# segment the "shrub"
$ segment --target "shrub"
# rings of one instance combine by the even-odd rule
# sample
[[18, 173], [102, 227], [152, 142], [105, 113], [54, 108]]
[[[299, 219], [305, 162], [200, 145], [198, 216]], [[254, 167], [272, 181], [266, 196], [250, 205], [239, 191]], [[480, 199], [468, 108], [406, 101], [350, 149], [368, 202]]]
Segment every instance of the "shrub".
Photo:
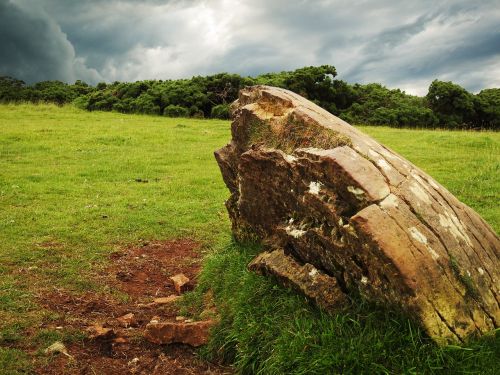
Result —
[[181, 106], [175, 105], [169, 105], [163, 110], [163, 115], [170, 117], [189, 117], [189, 110], [186, 108]]
[[81, 109], [85, 110], [88, 109], [89, 101], [89, 96], [85, 95], [83, 96], [77, 97], [77, 98], [73, 100], [72, 104], [78, 108]]
[[229, 119], [230, 117], [230, 109], [228, 104], [222, 104], [212, 107], [211, 114], [212, 119], [213, 118], [224, 119]]

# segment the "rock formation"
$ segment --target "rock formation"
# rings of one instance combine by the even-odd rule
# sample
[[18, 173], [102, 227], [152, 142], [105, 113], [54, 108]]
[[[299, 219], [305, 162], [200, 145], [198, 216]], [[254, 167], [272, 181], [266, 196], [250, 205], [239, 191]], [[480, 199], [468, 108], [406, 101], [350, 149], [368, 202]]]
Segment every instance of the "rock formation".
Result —
[[499, 298], [499, 258], [500, 240], [493, 230], [472, 209], [460, 202], [440, 184], [411, 163], [343, 121], [298, 95], [286, 90], [264, 86], [253, 86], [242, 90], [233, 106], [232, 141], [215, 153], [224, 180], [231, 193], [226, 205], [230, 216], [235, 237], [240, 240], [254, 238], [262, 241], [266, 250], [249, 265], [250, 269], [275, 276], [279, 281], [300, 291], [324, 308], [333, 309], [344, 304], [349, 295], [362, 295], [366, 299], [400, 309], [419, 322], [428, 334], [438, 342], [461, 342], [472, 334], [482, 334], [499, 326], [500, 319]]

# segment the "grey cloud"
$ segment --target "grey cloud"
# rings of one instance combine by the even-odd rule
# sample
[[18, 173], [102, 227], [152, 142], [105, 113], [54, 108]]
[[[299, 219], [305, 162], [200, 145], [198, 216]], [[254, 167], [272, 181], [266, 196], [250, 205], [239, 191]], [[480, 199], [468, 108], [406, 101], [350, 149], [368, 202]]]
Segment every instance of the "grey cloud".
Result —
[[[485, 63], [500, 53], [500, 31], [496, 26], [500, 15], [498, 11], [491, 13], [491, 2], [487, 1], [479, 4], [456, 3], [451, 5], [436, 6], [424, 12], [413, 22], [384, 29], [362, 43], [361, 56], [344, 73], [344, 78], [352, 82], [380, 81], [392, 87], [411, 87], [411, 82], [420, 81], [419, 87], [414, 87], [413, 91], [423, 94], [429, 84], [434, 78], [452, 80], [463, 85], [471, 91], [477, 91], [481, 88], [500, 85], [500, 79], [486, 68]], [[474, 82], [467, 78], [469, 69], [483, 74], [474, 74]], [[437, 27], [441, 27], [443, 32], [435, 32], [429, 37], [423, 37]], [[419, 43], [415, 44], [414, 39], [421, 37]], [[422, 87], [424, 80], [426, 85]]]
[[387, 58], [387, 54], [398, 55], [398, 47], [405, 43], [412, 37], [425, 29], [428, 23], [436, 18], [436, 15], [426, 14], [421, 16], [415, 21], [408, 24], [392, 27], [382, 30], [379, 34], [372, 37], [365, 43], [362, 50], [362, 56], [355, 65], [351, 66], [344, 74], [347, 79], [353, 81], [363, 80], [367, 70], [371, 69], [374, 63], [384, 63]]
[[[334, 0], [271, 1], [265, 0], [166, 0], [135, 1], [131, 0], [39, 0], [36, 12], [27, 12], [29, 0], [14, 0], [23, 7], [16, 8], [10, 3], [0, 0], [1, 6], [17, 10], [17, 30], [4, 38], [26, 47], [17, 49], [18, 59], [23, 61], [23, 71], [31, 70], [32, 81], [60, 76], [84, 78], [95, 69], [106, 80], [167, 79], [226, 71], [249, 75], [273, 71], [289, 70], [308, 65], [330, 64], [336, 66], [340, 77], [352, 83], [380, 82], [390, 87], [401, 87], [415, 93], [424, 93], [433, 78], [453, 80], [471, 90], [500, 85], [498, 55], [500, 39], [498, 26], [500, 14], [495, 0], [469, 1], [428, 0], [400, 2], [388, 0], [370, 1]], [[38, 60], [67, 61], [60, 67], [40, 72], [31, 57], [36, 49], [30, 42], [33, 19], [44, 25], [36, 38], [43, 47], [37, 53], [51, 55]], [[18, 72], [13, 64], [2, 70]]]
[[117, 61], [126, 61], [130, 51], [139, 45], [146, 48], [165, 47], [171, 44], [168, 41], [169, 37], [175, 39], [177, 30], [185, 23], [186, 19], [170, 19], [168, 24], [159, 24], [153, 21], [159, 13], [171, 12], [183, 8], [195, 6], [200, 1], [178, 0], [92, 0], [74, 1], [42, 0], [41, 4], [45, 10], [53, 16], [71, 41], [79, 56], [83, 56], [89, 65], [101, 71], [110, 60]]
[[60, 29], [58, 25], [42, 14], [28, 11], [7, 0], [0, 0], [0, 44], [2, 48], [0, 59], [0, 74], [14, 76], [29, 82], [56, 79], [66, 81], [73, 81], [80, 78], [95, 82], [99, 77], [96, 71], [87, 68], [81, 59], [76, 58], [73, 48]]

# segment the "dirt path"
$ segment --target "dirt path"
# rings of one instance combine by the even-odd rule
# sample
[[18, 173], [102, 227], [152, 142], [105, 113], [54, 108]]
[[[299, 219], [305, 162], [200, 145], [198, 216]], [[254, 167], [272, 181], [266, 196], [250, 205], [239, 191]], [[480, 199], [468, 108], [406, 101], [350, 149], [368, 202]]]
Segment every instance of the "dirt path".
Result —
[[[177, 240], [168, 242], [145, 243], [141, 247], [125, 249], [110, 255], [110, 267], [99, 276], [99, 281], [113, 291], [119, 290], [116, 296], [87, 293], [78, 297], [63, 291], [56, 291], [40, 297], [40, 303], [43, 307], [56, 313], [58, 318], [40, 328], [80, 332], [90, 332], [84, 339], [65, 344], [69, 355], [53, 354], [46, 363], [39, 364], [36, 373], [41, 374], [201, 374], [231, 374], [231, 369], [206, 362], [198, 358], [193, 348], [186, 345], [174, 344], [161, 346], [150, 343], [143, 338], [144, 326], [155, 316], [159, 316], [162, 321], [175, 321], [179, 314], [178, 307], [174, 304], [153, 304], [154, 298], [169, 296], [176, 293], [169, 277], [182, 272], [191, 280], [189, 286], [193, 288], [200, 269], [199, 244], [188, 240]], [[127, 314], [134, 314], [130, 325], [117, 319]], [[97, 328], [98, 329], [113, 330], [94, 338], [90, 338]]]

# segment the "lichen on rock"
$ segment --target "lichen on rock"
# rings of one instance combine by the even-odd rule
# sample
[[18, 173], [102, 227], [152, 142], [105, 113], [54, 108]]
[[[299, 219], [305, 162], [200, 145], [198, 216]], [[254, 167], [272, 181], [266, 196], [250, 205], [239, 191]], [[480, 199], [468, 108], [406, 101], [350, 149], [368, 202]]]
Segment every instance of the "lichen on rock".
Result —
[[499, 259], [500, 239], [483, 219], [426, 174], [397, 154], [309, 101], [287, 90], [264, 86], [254, 86], [242, 90], [237, 101], [233, 105], [232, 141], [214, 154], [231, 195], [226, 204], [232, 223], [234, 237], [240, 240], [256, 239], [265, 244], [265, 251], [252, 262], [250, 268], [262, 274], [275, 276], [278, 281], [299, 291], [324, 308], [334, 310], [348, 301], [350, 295], [361, 295], [368, 300], [392, 306], [405, 312], [419, 322], [429, 335], [440, 342], [458, 342], [466, 340], [468, 336], [483, 334], [499, 326]]

